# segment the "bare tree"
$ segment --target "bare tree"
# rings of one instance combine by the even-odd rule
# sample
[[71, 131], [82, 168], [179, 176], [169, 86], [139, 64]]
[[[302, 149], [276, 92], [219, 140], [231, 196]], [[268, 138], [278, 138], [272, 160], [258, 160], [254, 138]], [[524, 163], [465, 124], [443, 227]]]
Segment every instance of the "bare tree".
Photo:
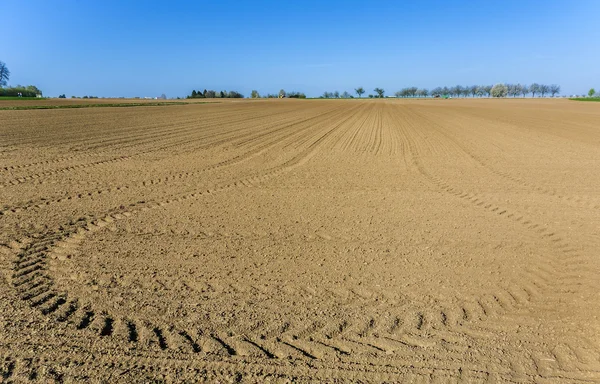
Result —
[[359, 97], [360, 99], [361, 97], [361, 95], [365, 93], [365, 89], [364, 91], [363, 87], [359, 87], [355, 89], [355, 91]]
[[539, 93], [540, 91], [542, 97], [544, 97], [546, 93], [549, 93], [550, 89], [551, 88], [547, 85], [541, 84], [539, 89]]
[[530, 92], [532, 93], [532, 97], [535, 97], [535, 94], [539, 92], [540, 92], [540, 85], [536, 83], [532, 83], [529, 88]]
[[469, 92], [473, 98], [477, 95], [478, 87], [474, 85], [468, 87]]
[[443, 89], [441, 87], [437, 87], [432, 90], [431, 91], [431, 96], [441, 96], [443, 93]]
[[555, 95], [555, 94], [559, 93], [561, 88], [560, 87], [560, 86], [556, 84], [553, 84], [549, 86], [549, 90], [553, 98]]
[[487, 97], [491, 97], [491, 91], [493, 87], [492, 85], [485, 85], [481, 87], [485, 95], [486, 93]]
[[399, 98], [402, 97], [402, 93], [403, 95], [402, 91], [398, 91], [394, 93], [395, 97]]
[[418, 89], [417, 92], [417, 96], [420, 97], [427, 97], [429, 95], [429, 91], [426, 89]]
[[522, 85], [521, 92], [524, 98], [529, 92], [529, 87], [526, 85]]
[[374, 92], [376, 92], [378, 96], [376, 97], [380, 98], [383, 98], [385, 90], [381, 88], [376, 88], [375, 87]]
[[511, 85], [507, 85], [508, 90], [508, 94], [514, 98], [515, 97], [521, 93], [522, 85], [520, 84], [509, 84]]
[[5, 63], [1, 61], [0, 62], [0, 87], [7, 85], [7, 83], [10, 77], [10, 72]]
[[456, 96], [458, 97], [462, 94], [463, 88], [462, 86], [458, 85], [455, 86], [451, 88], [451, 93]]

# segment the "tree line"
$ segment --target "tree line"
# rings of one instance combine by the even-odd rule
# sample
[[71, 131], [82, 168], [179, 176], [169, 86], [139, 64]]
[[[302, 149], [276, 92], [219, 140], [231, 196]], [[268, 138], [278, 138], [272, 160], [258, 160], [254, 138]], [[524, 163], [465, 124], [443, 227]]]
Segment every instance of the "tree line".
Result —
[[204, 89], [203, 91], [197, 90], [199, 91], [193, 90], [191, 94], [187, 96], [187, 99], [198, 98], [244, 98], [244, 95], [236, 91], [228, 91], [230, 92], [224, 91], [217, 92], [213, 90]]
[[458, 97], [515, 97], [519, 96], [526, 97], [529, 93], [533, 98], [537, 95], [543, 97], [550, 94], [553, 98], [557, 93], [560, 93], [561, 87], [555, 84], [550, 85], [534, 83], [530, 85], [516, 84], [499, 84], [493, 85], [478, 85], [464, 86], [458, 85], [450, 87], [446, 86], [442, 87], [438, 87], [428, 90], [423, 88], [411, 87], [404, 88], [394, 94], [397, 97], [405, 98], [410, 97], [426, 97], [430, 96], [435, 97], [447, 96]]
[[270, 94], [270, 93], [262, 95], [256, 90], [252, 90], [251, 93], [251, 98], [294, 98], [305, 99], [306, 97], [305, 93], [293, 91], [291, 92], [287, 92], [283, 89], [282, 89], [276, 94]]

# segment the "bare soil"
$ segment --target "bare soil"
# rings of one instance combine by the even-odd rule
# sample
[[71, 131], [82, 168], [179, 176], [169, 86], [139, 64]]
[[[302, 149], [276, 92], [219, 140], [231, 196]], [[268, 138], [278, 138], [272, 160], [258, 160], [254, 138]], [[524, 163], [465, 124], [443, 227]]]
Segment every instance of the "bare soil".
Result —
[[267, 100], [157, 107], [0, 111], [0, 382], [289, 382], [600, 382], [600, 124], [598, 105], [558, 100]]

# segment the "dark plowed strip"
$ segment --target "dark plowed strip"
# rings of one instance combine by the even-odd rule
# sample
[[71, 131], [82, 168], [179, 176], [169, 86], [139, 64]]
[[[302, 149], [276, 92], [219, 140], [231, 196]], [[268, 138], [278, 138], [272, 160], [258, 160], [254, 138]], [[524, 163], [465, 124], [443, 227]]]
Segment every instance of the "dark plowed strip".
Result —
[[92, 311], [86, 311], [84, 315], [79, 324], [77, 327], [77, 329], [83, 329], [88, 327], [93, 319], [94, 315], [94, 312]]
[[76, 301], [72, 301], [63, 313], [57, 317], [57, 321], [62, 322], [66, 321], [71, 315], [77, 311], [78, 307], [78, 305]]
[[34, 281], [27, 282], [30, 284], [24, 285], [26, 286], [20, 287], [19, 291], [25, 293], [29, 292], [42, 285], [50, 283], [49, 279], [47, 277], [43, 276], [37, 280], [34, 279], [30, 279]]
[[315, 356], [304, 350], [294, 345], [284, 341], [282, 341], [282, 343], [296, 350], [306, 357], [313, 359], [317, 359]]
[[26, 284], [41, 276], [42, 278], [46, 278], [46, 276], [42, 275], [41, 272], [37, 272], [24, 277], [23, 277], [19, 279], [13, 280], [13, 284], [16, 288], [24, 284]]
[[136, 326], [132, 321], [128, 321], [127, 324], [129, 341], [132, 342], [137, 342], [138, 340], [138, 334]]
[[328, 344], [327, 344], [323, 342], [314, 340], [316, 341], [313, 341], [325, 347], [330, 348], [334, 350], [338, 353], [342, 355], [350, 355], [350, 353], [335, 346]]
[[214, 335], [210, 336], [221, 345], [222, 345], [225, 350], [232, 356], [237, 355], [237, 353], [234, 348], [233, 348], [218, 337]]
[[250, 344], [251, 344], [257, 348], [267, 356], [267, 357], [272, 359], [277, 357], [275, 355], [263, 347], [249, 339], [245, 338], [244, 341]]
[[51, 287], [51, 284], [46, 284], [42, 285], [39, 285], [32, 289], [26, 290], [20, 297], [24, 300], [29, 300], [39, 296], [47, 292], [48, 292]]
[[113, 331], [113, 325], [114, 321], [112, 318], [108, 317], [106, 317], [104, 323], [104, 325], [100, 333], [101, 336], [108, 336], [112, 335]]
[[417, 316], [417, 322], [416, 327], [419, 331], [423, 327], [424, 321], [424, 315], [422, 313], [418, 313]]
[[0, 377], [3, 379], [8, 379], [13, 375], [15, 368], [15, 363], [14, 361], [10, 361], [7, 366], [6, 369], [1, 371], [1, 375]]
[[45, 256], [34, 256], [36, 257], [24, 258], [21, 259], [15, 263], [15, 270], [18, 271], [44, 261]]
[[64, 297], [60, 297], [57, 299], [48, 306], [44, 308], [41, 310], [44, 315], [47, 315], [56, 311], [59, 307], [63, 305], [67, 302], [65, 298]]
[[157, 337], [159, 345], [159, 347], [163, 350], [167, 349], [168, 347], [166, 340], [163, 334], [161, 329], [157, 327], [156, 326], [153, 330], [153, 331]]
[[188, 333], [184, 331], [180, 331], [179, 334], [180, 335], [190, 344], [194, 353], [198, 353], [201, 352], [201, 348], [199, 346], [192, 338]]
[[53, 298], [56, 297], [56, 294], [52, 292], [47, 292], [49, 293], [44, 294], [36, 299], [31, 301], [30, 305], [33, 307], [36, 307], [41, 305], [47, 302]]
[[16, 278], [24, 276], [34, 272], [43, 268], [43, 265], [40, 263], [37, 264], [31, 267], [17, 271], [13, 274], [13, 278]]

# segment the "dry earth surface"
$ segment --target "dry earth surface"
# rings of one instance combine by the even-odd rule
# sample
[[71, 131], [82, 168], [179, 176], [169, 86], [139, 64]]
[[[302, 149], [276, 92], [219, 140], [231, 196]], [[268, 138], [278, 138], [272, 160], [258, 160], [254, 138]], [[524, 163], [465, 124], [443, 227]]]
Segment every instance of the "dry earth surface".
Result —
[[157, 107], [0, 111], [0, 382], [288, 382], [600, 382], [600, 262], [600, 105], [559, 100], [265, 100]]

